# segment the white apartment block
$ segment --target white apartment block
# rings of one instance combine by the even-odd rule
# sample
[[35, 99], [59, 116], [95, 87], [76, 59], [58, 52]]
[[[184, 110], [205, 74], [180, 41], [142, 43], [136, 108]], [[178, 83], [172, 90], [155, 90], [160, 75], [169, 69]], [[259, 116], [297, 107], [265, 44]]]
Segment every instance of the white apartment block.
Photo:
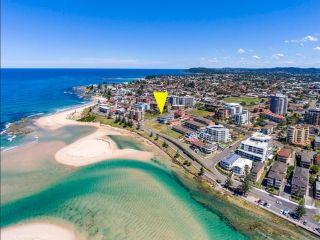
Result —
[[201, 131], [198, 133], [199, 137], [200, 138], [209, 142], [228, 142], [232, 139], [231, 138], [229, 130], [222, 125], [211, 125], [207, 127], [206, 128], [204, 131]]
[[168, 97], [168, 100], [171, 105], [182, 105], [188, 107], [192, 107], [194, 105], [195, 101], [194, 102], [194, 97], [190, 96], [178, 96], [172, 95]]
[[242, 106], [238, 103], [227, 103], [226, 102], [225, 107], [228, 111], [230, 116], [233, 117], [235, 116], [233, 115], [240, 114], [244, 111], [243, 110]]
[[271, 136], [262, 134], [263, 133], [256, 132], [249, 138], [241, 142], [241, 144], [237, 150], [237, 154], [244, 158], [246, 158], [255, 161], [265, 161], [269, 156], [272, 149], [272, 140]]

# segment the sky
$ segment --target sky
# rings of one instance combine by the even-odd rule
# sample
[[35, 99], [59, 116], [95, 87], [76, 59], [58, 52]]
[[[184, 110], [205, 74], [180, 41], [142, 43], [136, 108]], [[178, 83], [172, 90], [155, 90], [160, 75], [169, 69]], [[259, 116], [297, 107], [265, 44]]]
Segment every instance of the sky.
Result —
[[173, 68], [208, 67], [214, 68], [229, 67], [247, 67], [251, 68], [292, 66], [299, 67], [320, 67], [320, 0], [312, 0], [183, 0], [92, 0], [88, 1], [74, 0], [1, 0], [1, 67], [38, 68]]

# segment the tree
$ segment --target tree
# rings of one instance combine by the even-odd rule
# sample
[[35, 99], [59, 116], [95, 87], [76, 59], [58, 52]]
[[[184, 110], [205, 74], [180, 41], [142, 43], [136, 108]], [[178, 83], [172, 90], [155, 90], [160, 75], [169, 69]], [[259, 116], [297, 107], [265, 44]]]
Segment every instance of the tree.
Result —
[[199, 173], [198, 171], [198, 176], [202, 176], [204, 174], [204, 170], [203, 167], [201, 167]]
[[180, 155], [178, 152], [178, 150], [175, 154], [174, 158], [177, 159]]
[[153, 133], [151, 131], [149, 137], [152, 137], [153, 135]]
[[111, 119], [112, 114], [111, 114], [110, 110], [108, 114], [108, 119]]
[[320, 166], [318, 165], [312, 165], [310, 169], [314, 174], [316, 174], [320, 172]]
[[251, 186], [250, 181], [250, 174], [248, 165], [246, 165], [245, 168], [245, 175], [244, 180], [240, 188], [240, 190], [242, 194], [246, 194], [250, 189]]
[[159, 139], [159, 135], [157, 133], [155, 139], [156, 140], [158, 140]]
[[233, 184], [231, 176], [233, 175], [230, 173], [227, 178], [225, 183], [225, 187], [229, 189], [230, 188], [231, 188]]
[[167, 148], [168, 146], [169, 145], [165, 142], [163, 142], [162, 147]]
[[296, 215], [298, 219], [300, 219], [306, 214], [306, 210], [304, 204], [304, 199], [301, 199], [299, 202], [299, 204], [297, 208], [296, 209]]

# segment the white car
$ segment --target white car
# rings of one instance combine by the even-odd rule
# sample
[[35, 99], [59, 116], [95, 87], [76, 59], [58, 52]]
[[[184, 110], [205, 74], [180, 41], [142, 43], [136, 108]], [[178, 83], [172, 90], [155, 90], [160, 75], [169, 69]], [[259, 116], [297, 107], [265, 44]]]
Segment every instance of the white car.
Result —
[[280, 211], [280, 212], [282, 215], [284, 211], [283, 210], [282, 208]]

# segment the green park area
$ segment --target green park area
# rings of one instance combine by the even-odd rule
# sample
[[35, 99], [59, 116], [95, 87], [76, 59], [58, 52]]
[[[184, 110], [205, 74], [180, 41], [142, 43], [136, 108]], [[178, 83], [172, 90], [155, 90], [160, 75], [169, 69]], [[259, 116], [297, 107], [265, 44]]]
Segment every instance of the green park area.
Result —
[[146, 127], [149, 128], [153, 129], [159, 132], [160, 133], [164, 134], [173, 138], [177, 138], [176, 139], [182, 136], [181, 134], [172, 130], [170, 126], [165, 124], [161, 124], [156, 121], [153, 120], [146, 123], [145, 124]]
[[244, 106], [251, 106], [256, 105], [258, 104], [260, 99], [259, 98], [251, 97], [226, 97], [228, 98], [224, 98], [223, 100], [228, 103], [239, 103]]

